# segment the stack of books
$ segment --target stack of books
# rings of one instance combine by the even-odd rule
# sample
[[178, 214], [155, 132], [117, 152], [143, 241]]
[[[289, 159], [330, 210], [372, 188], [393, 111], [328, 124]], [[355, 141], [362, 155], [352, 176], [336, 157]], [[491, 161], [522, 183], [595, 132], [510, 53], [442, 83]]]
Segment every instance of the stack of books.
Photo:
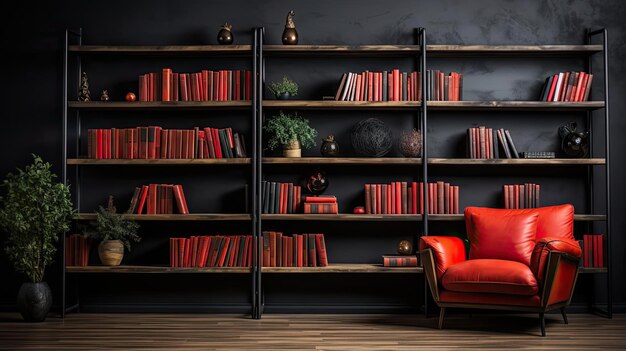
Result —
[[338, 214], [338, 209], [337, 198], [332, 195], [326, 195], [324, 196], [306, 196], [304, 204], [304, 214]]

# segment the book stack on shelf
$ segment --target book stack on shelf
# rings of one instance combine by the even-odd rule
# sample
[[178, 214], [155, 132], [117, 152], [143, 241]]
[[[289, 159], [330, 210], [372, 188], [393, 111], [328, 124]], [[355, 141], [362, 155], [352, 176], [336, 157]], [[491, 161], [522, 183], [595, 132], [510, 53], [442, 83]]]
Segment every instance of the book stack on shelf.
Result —
[[419, 101], [421, 96], [421, 72], [400, 72], [397, 68], [390, 71], [374, 72], [367, 71], [359, 73], [343, 73], [340, 84], [335, 96], [335, 100], [340, 101]]
[[261, 186], [262, 194], [262, 213], [267, 214], [290, 214], [301, 213], [301, 186], [295, 185], [292, 183], [284, 183], [263, 181]]
[[526, 184], [514, 185], [503, 185], [504, 205], [506, 209], [515, 209], [536, 208], [540, 207], [540, 184], [527, 183]]
[[65, 266], [88, 266], [89, 260], [89, 254], [91, 246], [91, 238], [81, 234], [73, 234], [65, 238]]
[[[424, 186], [422, 182], [392, 182], [389, 184], [365, 184], [365, 210], [367, 214], [424, 214]], [[428, 201], [428, 214], [459, 214], [459, 187], [442, 181], [436, 181], [438, 182], [428, 183], [426, 188]]]
[[161, 72], [147, 73], [139, 76], [139, 101], [226, 101], [251, 100], [251, 70], [221, 70], [215, 71], [205, 70], [195, 73], [177, 73], [168, 68], [163, 68]]
[[588, 101], [591, 86], [593, 78], [593, 74], [589, 74], [584, 72], [572, 72], [563, 72], [547, 77], [542, 89], [540, 96], [540, 101], [567, 102], [579, 102]]
[[333, 195], [325, 195], [323, 196], [306, 196], [304, 199], [303, 212], [306, 214], [338, 214], [338, 207], [337, 198]]
[[189, 210], [187, 204], [182, 185], [162, 184], [150, 184], [136, 187], [133, 193], [127, 214], [143, 214], [145, 208], [145, 213], [149, 215], [156, 214], [174, 214], [174, 201], [179, 214], [189, 214]]
[[510, 133], [509, 130], [501, 129], [494, 130], [483, 126], [476, 127], [468, 128], [467, 133], [467, 141], [468, 145], [467, 150], [468, 157], [474, 159], [498, 159], [502, 156], [499, 150], [502, 150], [506, 159], [516, 158], [520, 158]]
[[226, 236], [217, 235], [213, 236], [192, 236], [189, 238], [170, 238], [170, 267], [250, 267], [252, 264], [253, 240], [251, 235], [234, 235]]
[[452, 72], [446, 76], [445, 73], [439, 70], [428, 70], [426, 79], [427, 81], [427, 100], [432, 101], [463, 101], [463, 75], [456, 72]]
[[263, 244], [262, 267], [324, 267], [328, 266], [328, 261], [325, 242], [323, 234], [293, 234], [291, 237], [284, 235], [280, 232], [263, 231]]
[[605, 234], [584, 234], [582, 244], [583, 256], [582, 263], [583, 267], [591, 267], [600, 268], [605, 267], [604, 257], [605, 243]]
[[383, 255], [383, 267], [418, 267], [418, 261], [417, 256], [413, 255]]
[[247, 157], [243, 133], [232, 132], [232, 128], [214, 128], [206, 127], [201, 129], [197, 127], [188, 130], [172, 129], [164, 129], [158, 126], [150, 126], [146, 127], [99, 129], [88, 129], [88, 158], [93, 159], [197, 159], [220, 158], [243, 158]]

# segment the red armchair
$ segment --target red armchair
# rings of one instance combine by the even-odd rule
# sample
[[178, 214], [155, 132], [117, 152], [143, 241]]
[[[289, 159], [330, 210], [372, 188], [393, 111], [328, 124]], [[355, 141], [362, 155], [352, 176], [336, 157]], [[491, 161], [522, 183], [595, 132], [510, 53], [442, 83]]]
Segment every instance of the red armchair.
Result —
[[522, 311], [539, 313], [541, 333], [545, 337], [545, 312], [560, 308], [565, 324], [568, 320], [564, 309], [570, 302], [578, 272], [578, 262], [582, 253], [573, 235], [574, 208], [570, 204], [532, 209], [519, 209], [515, 210], [469, 207], [465, 209], [466, 230], [470, 245], [469, 255], [467, 259], [464, 242], [460, 238], [441, 236], [425, 236], [420, 239], [420, 252], [425, 272], [433, 298], [440, 308], [439, 328], [443, 327], [446, 308], [475, 308]]

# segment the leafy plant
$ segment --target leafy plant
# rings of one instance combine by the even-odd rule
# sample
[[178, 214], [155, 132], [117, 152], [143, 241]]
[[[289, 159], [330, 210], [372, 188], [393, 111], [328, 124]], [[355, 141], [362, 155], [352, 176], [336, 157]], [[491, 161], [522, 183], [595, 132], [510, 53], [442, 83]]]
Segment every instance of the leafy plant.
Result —
[[298, 84], [284, 76], [281, 82], [273, 82], [269, 85], [269, 89], [276, 97], [285, 93], [288, 93], [292, 96], [296, 96], [298, 91]]
[[33, 163], [25, 167], [24, 170], [18, 169], [17, 174], [9, 173], [3, 183], [6, 190], [6, 195], [0, 199], [0, 226], [8, 235], [5, 250], [16, 271], [24, 274], [33, 282], [42, 282], [46, 267], [52, 263], [56, 249], [55, 244], [58, 240], [58, 234], [66, 232], [70, 229], [71, 220], [74, 212], [69, 189], [66, 185], [55, 182], [56, 175], [51, 172], [51, 164], [43, 161], [39, 156], [33, 154]]
[[103, 241], [110, 240], [120, 240], [129, 251], [131, 250], [131, 245], [130, 241], [138, 242], [142, 239], [136, 234], [140, 226], [135, 222], [130, 220], [124, 219], [122, 215], [118, 214], [110, 201], [107, 208], [100, 206], [96, 213], [96, 222], [91, 224], [93, 228], [93, 232], [88, 234], [92, 237]]
[[309, 121], [296, 114], [285, 114], [281, 111], [279, 114], [274, 116], [269, 120], [264, 128], [269, 135], [268, 142], [268, 147], [273, 150], [280, 146], [288, 144], [296, 139], [300, 141], [302, 148], [309, 148], [316, 145], [315, 140], [317, 135], [317, 131], [309, 125]]

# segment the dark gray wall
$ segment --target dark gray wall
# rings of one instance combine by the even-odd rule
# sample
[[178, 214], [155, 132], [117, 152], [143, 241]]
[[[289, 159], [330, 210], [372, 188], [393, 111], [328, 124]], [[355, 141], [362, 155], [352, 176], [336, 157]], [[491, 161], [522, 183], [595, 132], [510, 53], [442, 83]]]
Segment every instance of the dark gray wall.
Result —
[[[414, 27], [426, 27], [428, 43], [467, 44], [583, 44], [585, 28], [607, 27], [610, 35], [611, 122], [612, 153], [613, 277], [624, 276], [625, 219], [620, 212], [624, 207], [624, 167], [621, 152], [625, 147], [624, 97], [625, 15], [625, 4], [621, 1], [486, 1], [319, 1], [311, 2], [267, 1], [113, 1], [95, 2], [71, 1], [37, 6], [23, 1], [1, 14], [3, 59], [8, 60], [0, 86], [3, 110], [2, 145], [0, 175], [27, 164], [30, 152], [39, 154], [59, 168], [61, 149], [61, 47], [64, 28], [83, 28], [85, 44], [213, 44], [218, 27], [225, 21], [233, 24], [236, 43], [250, 43], [252, 26], [266, 26], [267, 43], [279, 43], [286, 12], [294, 8], [301, 44], [412, 44]], [[300, 276], [267, 278], [268, 300], [276, 305], [307, 302], [324, 304], [405, 306], [419, 300], [419, 284], [402, 278], [349, 278], [320, 277], [320, 281]], [[535, 99], [544, 78], [550, 73], [581, 67], [581, 60], [530, 59], [441, 59], [433, 60], [430, 67], [466, 73], [465, 95], [467, 99]], [[195, 278], [162, 277], [159, 284], [152, 278], [110, 280], [98, 277], [84, 281], [86, 302], [124, 306], [155, 301], [177, 301], [183, 295], [190, 301], [203, 301], [209, 296], [218, 296], [217, 302], [239, 307], [247, 302], [246, 280], [240, 276], [199, 283]], [[479, 124], [510, 128], [522, 149], [556, 149], [555, 127], [569, 120], [582, 121], [582, 114], [513, 115], [484, 113], [432, 113], [431, 118], [431, 155], [462, 157], [462, 134], [467, 127]], [[433, 176], [463, 185], [461, 205], [497, 206], [501, 183], [538, 181], [545, 185], [545, 203], [574, 202], [579, 212], [585, 212], [581, 170], [566, 168], [555, 171], [525, 169], [526, 178], [515, 171], [459, 174], [455, 169], [433, 169]], [[268, 61], [268, 80], [278, 79], [285, 72], [301, 84], [301, 98], [316, 98], [333, 92], [341, 71], [392, 68], [413, 69], [415, 63], [404, 60], [280, 60]], [[285, 228], [277, 224], [277, 229], [292, 232], [319, 230], [331, 234], [329, 253], [340, 260], [375, 261], [381, 253], [392, 251], [397, 239], [411, 236], [414, 228], [400, 224], [389, 238], [384, 225], [362, 228], [343, 224], [331, 229], [322, 226]], [[90, 67], [92, 97], [105, 87], [110, 89], [113, 100], [121, 98], [139, 72], [164, 66], [158, 61], [133, 65], [95, 62]], [[351, 153], [346, 136], [350, 126], [364, 116], [359, 113], [313, 114], [308, 115], [322, 134], [335, 133], [347, 154]], [[358, 203], [360, 187], [365, 180], [388, 181], [401, 178], [391, 169], [358, 179], [336, 175], [331, 191], [343, 196], [342, 204], [346, 209]], [[120, 182], [93, 174], [90, 196], [83, 199], [93, 209], [110, 191], [125, 201], [136, 176], [125, 175]], [[0, 304], [11, 305], [22, 278], [11, 272], [4, 256], [0, 256]], [[140, 262], [142, 256], [158, 259], [168, 235], [181, 230], [175, 227], [156, 228], [146, 225], [142, 234], [154, 231], [153, 245], [128, 257]], [[397, 132], [411, 122], [404, 114], [381, 115]], [[293, 180], [305, 170], [273, 170], [268, 178]], [[626, 287], [622, 279], [616, 279], [613, 295], [619, 305], [625, 302]], [[100, 126], [120, 126], [119, 116], [103, 114]], [[462, 232], [463, 227], [434, 225], [432, 231], [449, 233]], [[196, 116], [189, 114], [177, 122], [157, 119], [165, 124], [187, 126]], [[151, 121], [160, 116], [139, 113], [129, 125]], [[53, 267], [48, 279], [58, 292], [58, 275]], [[216, 123], [230, 123], [230, 115], [219, 115]], [[190, 227], [188, 232], [207, 233], [207, 227]], [[232, 186], [219, 196], [238, 196]], [[129, 286], [121, 297], [113, 285]], [[150, 179], [145, 170], [140, 170], [136, 178]], [[176, 176], [174, 171], [166, 171], [162, 180]], [[221, 178], [232, 176], [246, 178], [237, 170]], [[223, 68], [238, 65], [221, 61]], [[577, 225], [578, 235], [588, 229]], [[195, 60], [185, 65], [204, 66]], [[200, 177], [184, 170], [191, 179]], [[222, 210], [233, 210], [229, 205], [223, 205]], [[208, 209], [220, 205], [202, 204]], [[232, 289], [214, 288], [225, 284]], [[169, 287], [159, 290], [163, 282]], [[211, 291], [205, 295], [196, 291]], [[598, 89], [600, 80], [593, 82]]]

